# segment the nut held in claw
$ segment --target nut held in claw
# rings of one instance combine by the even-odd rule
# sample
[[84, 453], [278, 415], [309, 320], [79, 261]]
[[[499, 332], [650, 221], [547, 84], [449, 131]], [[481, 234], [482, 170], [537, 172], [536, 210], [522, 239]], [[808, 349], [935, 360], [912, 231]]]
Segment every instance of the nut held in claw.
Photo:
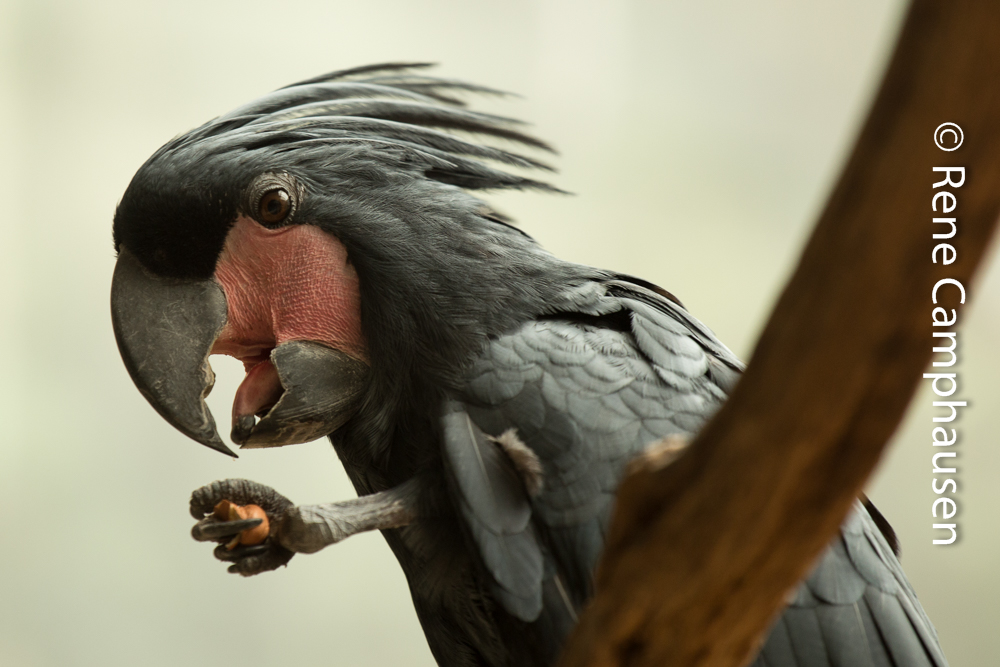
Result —
[[228, 500], [222, 500], [213, 507], [213, 515], [218, 519], [224, 521], [231, 521], [243, 519], [261, 519], [262, 521], [259, 525], [242, 531], [231, 541], [226, 545], [227, 549], [232, 550], [239, 544], [250, 546], [260, 544], [269, 536], [269, 522], [266, 512], [260, 507], [256, 505], [239, 506]]

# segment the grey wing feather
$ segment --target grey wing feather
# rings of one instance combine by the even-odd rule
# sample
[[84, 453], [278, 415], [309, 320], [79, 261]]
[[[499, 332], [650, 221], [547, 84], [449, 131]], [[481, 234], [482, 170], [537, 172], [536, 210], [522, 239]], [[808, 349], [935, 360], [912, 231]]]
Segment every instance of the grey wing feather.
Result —
[[448, 401], [442, 419], [445, 453], [461, 499], [461, 511], [479, 548], [485, 564], [496, 583], [494, 591], [506, 609], [515, 616], [526, 621], [533, 621], [538, 617], [542, 604], [543, 559], [530, 522], [531, 510], [523, 484], [509, 461], [475, 424], [457, 403]]
[[857, 504], [836, 538], [807, 579], [800, 584], [786, 610], [776, 623], [755, 663], [755, 667], [811, 667], [825, 665], [838, 667], [948, 667], [932, 627], [882, 534], [861, 504]]
[[738, 373], [746, 367], [707, 327], [679, 305], [644, 287], [625, 281], [607, 281], [608, 294], [620, 297], [634, 311], [636, 302], [648, 306], [647, 314], [656, 313], [656, 319], [662, 322], [669, 320], [671, 324], [667, 327], [674, 331], [679, 324], [686, 334], [709, 352], [715, 359]]

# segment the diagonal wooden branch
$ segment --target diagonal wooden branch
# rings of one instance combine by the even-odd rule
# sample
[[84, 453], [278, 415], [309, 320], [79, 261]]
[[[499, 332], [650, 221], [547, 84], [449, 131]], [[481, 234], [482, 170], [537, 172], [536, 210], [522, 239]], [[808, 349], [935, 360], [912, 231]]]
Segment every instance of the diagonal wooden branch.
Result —
[[[675, 464], [631, 473], [622, 484], [606, 550], [597, 575], [597, 593], [567, 645], [563, 667], [629, 665], [738, 667], [749, 659], [783, 599], [834, 534], [900, 420], [928, 362], [932, 346], [931, 293], [936, 281], [949, 277], [967, 286], [990, 241], [1000, 204], [1000, 22], [1000, 4], [992, 0], [917, 0], [911, 7], [885, 79], [851, 157], [731, 399]], [[949, 266], [932, 263], [932, 225], [932, 184], [944, 177], [932, 167], [966, 166], [966, 182], [956, 189], [958, 233], [952, 241], [959, 259]], [[942, 152], [933, 142], [934, 129], [948, 121], [964, 129], [964, 144], [953, 152]], [[940, 291], [938, 306], [958, 308], [958, 289], [951, 286]]]

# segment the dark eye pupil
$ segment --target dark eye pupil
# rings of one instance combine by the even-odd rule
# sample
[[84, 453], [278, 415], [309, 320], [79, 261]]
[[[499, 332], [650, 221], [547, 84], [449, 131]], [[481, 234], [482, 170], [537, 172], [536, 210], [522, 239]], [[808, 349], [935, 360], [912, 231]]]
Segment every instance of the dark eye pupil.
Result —
[[276, 198], [271, 198], [267, 203], [267, 210], [269, 214], [275, 215], [279, 213], [281, 208], [281, 204]]

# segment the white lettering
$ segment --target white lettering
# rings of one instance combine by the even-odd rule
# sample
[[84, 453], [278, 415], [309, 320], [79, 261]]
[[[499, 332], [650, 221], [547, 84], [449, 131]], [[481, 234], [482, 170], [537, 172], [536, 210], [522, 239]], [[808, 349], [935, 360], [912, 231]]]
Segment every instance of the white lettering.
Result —
[[[932, 318], [933, 326], [952, 326], [957, 320], [957, 313], [955, 309], [952, 309], [952, 318], [947, 320], [947, 312], [944, 308], [936, 307], [932, 312]], [[939, 313], [944, 319], [938, 319]]]
[[933, 539], [933, 545], [946, 545], [954, 543], [957, 537], [956, 524], [933, 524], [934, 529], [947, 529], [951, 531], [951, 535], [950, 539], [941, 540]]
[[944, 202], [942, 212], [949, 213], [955, 209], [957, 202], [955, 195], [947, 191], [943, 191], [934, 195], [932, 202], [932, 210], [937, 211], [937, 203], [938, 199], [944, 199]]
[[944, 265], [949, 265], [953, 263], [957, 257], [957, 253], [954, 247], [949, 244], [938, 244], [932, 251], [932, 263], [938, 263], [937, 254], [940, 250], [942, 256], [941, 260]]
[[944, 483], [939, 489], [937, 485], [937, 478], [932, 479], [932, 488], [934, 492], [940, 495], [946, 492], [949, 485], [952, 487], [951, 492], [956, 493], [958, 489], [956, 480], [949, 478], [944, 480]]
[[[941, 181], [933, 184], [933, 188], [937, 188], [945, 185], [949, 185], [952, 187], [961, 187], [965, 181], [965, 167], [934, 167], [932, 171], [945, 173], [945, 178]], [[956, 183], [951, 178], [951, 173], [959, 173], [961, 177], [960, 181]]]
[[933, 347], [932, 350], [935, 353], [945, 354], [946, 353], [951, 355], [950, 361], [944, 362], [933, 362], [933, 367], [951, 367], [957, 362], [957, 356], [955, 352], [957, 345], [956, 332], [933, 332], [932, 336], [936, 338], [950, 338], [952, 344], [947, 347]]
[[954, 279], [946, 278], [938, 281], [935, 285], [932, 291], [932, 302], [936, 304], [937, 302], [937, 290], [943, 285], [955, 285], [961, 290], [961, 296], [960, 303], [965, 304], [966, 295], [964, 287], [960, 282]]
[[[951, 396], [957, 389], [956, 373], [926, 373], [922, 376], [926, 379], [932, 379], [932, 390], [939, 396], [944, 397]], [[938, 387], [937, 382], [943, 379], [947, 379], [950, 383], [950, 387], [947, 392], [943, 392]]]
[[934, 417], [933, 422], [953, 422], [957, 415], [957, 407], [967, 407], [967, 401], [934, 401], [933, 404], [936, 407], [948, 407], [951, 409], [951, 413], [949, 417]]
[[[935, 446], [952, 446], [957, 440], [957, 432], [955, 428], [950, 429], [952, 434], [950, 440], [947, 436], [947, 430], [942, 427], [935, 427], [932, 432], [932, 444]], [[942, 437], [938, 437], [939, 433]]]
[[935, 239], [948, 239], [954, 237], [957, 232], [956, 218], [933, 218], [932, 222], [936, 224], [950, 224], [950, 232], [947, 232], [939, 234], [934, 234], [931, 236]]
[[955, 515], [957, 511], [957, 506], [954, 500], [947, 498], [940, 498], [935, 500], [932, 506], [932, 515], [934, 518], [938, 518], [937, 510], [939, 505], [943, 505], [944, 506], [942, 518], [949, 519]]
[[940, 468], [937, 460], [942, 457], [951, 458], [957, 457], [957, 452], [940, 452], [932, 455], [933, 473], [941, 473], [954, 474], [957, 472], [957, 468]]

